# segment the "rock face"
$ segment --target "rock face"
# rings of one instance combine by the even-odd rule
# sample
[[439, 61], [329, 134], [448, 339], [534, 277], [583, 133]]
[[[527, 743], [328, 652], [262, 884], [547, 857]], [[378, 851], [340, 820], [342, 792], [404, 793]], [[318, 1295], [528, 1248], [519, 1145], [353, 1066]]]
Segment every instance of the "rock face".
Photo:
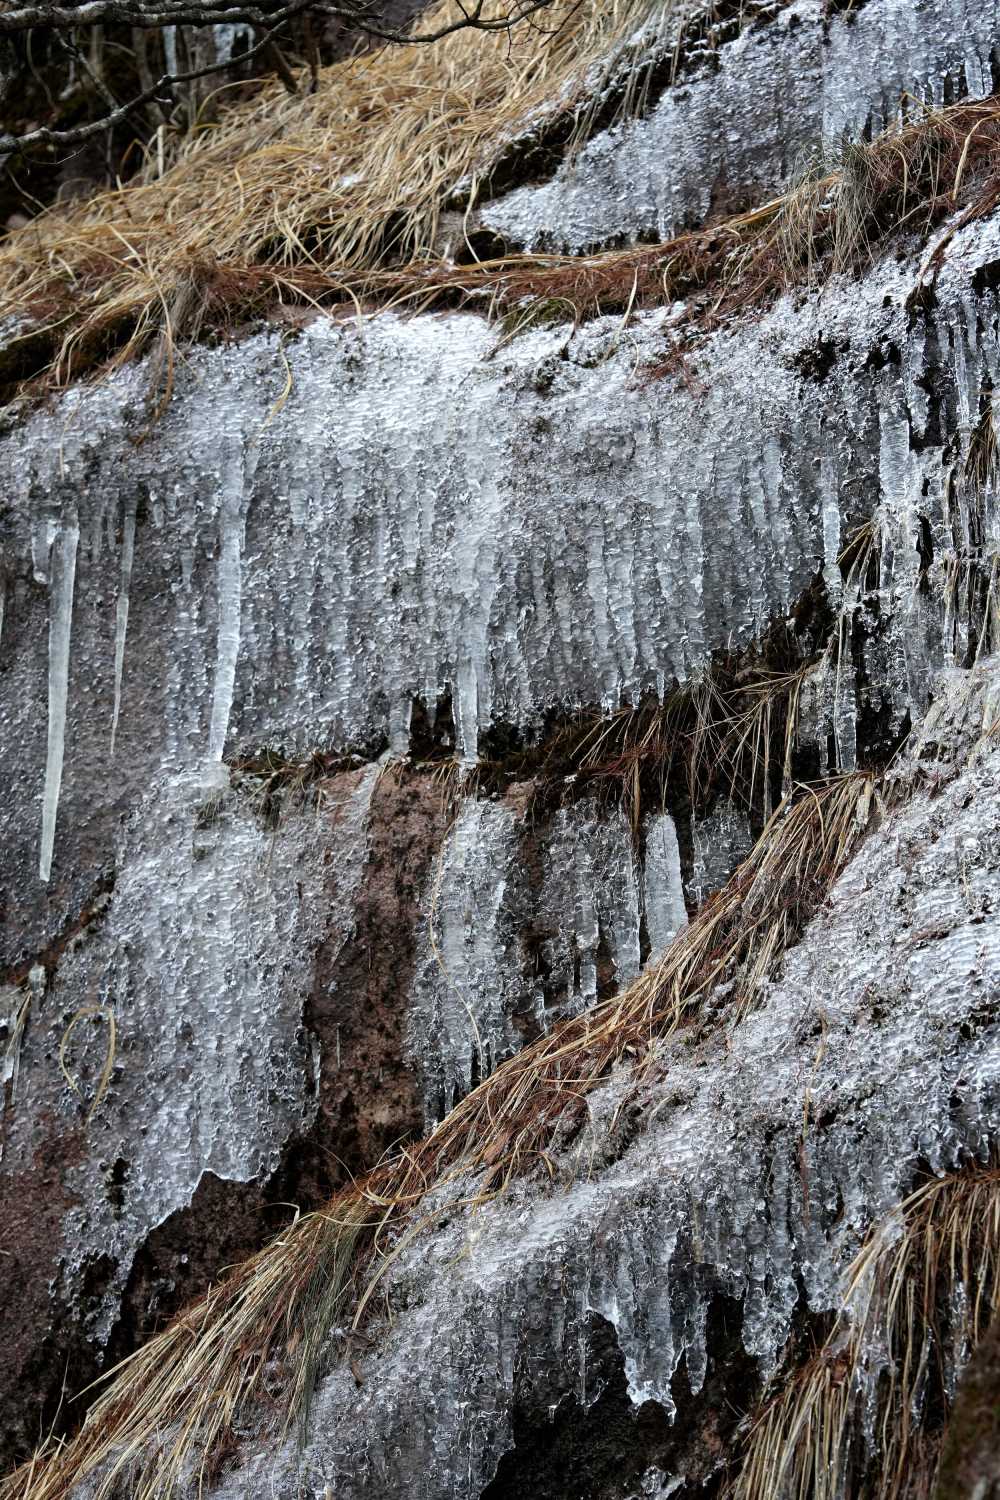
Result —
[[[5, 1461], [22, 1460], [60, 1411], [62, 1382], [81, 1387], [244, 1256], [388, 1150], [432, 1127], [505, 1058], [632, 983], [746, 856], [791, 780], [885, 768], [900, 747], [910, 795], [892, 802], [749, 1016], [727, 1017], [725, 992], [637, 1078], [625, 1061], [589, 1100], [589, 1125], [532, 1177], [477, 1212], [456, 1203], [404, 1247], [384, 1282], [391, 1322], [321, 1380], [305, 1448], [247, 1429], [219, 1496], [615, 1497], [717, 1494], [739, 1448], [738, 1423], [797, 1346], [825, 1336], [854, 1254], [920, 1178], [992, 1159], [1000, 1130], [1000, 936], [998, 494], [1000, 215], [955, 217], [929, 292], [928, 237], [918, 225], [857, 276], [798, 291], [706, 335], [688, 371], [653, 380], [679, 309], [536, 328], [508, 340], [474, 311], [329, 319], [189, 351], [168, 410], [147, 432], [146, 369], [128, 368], [9, 423], [1, 439], [0, 751], [5, 827], [0, 914], [0, 1024], [4, 1024], [0, 1263], [14, 1295], [0, 1299]], [[846, 7], [799, 0], [726, 20], [712, 48], [701, 33], [636, 119], [601, 130], [541, 181], [496, 193], [477, 220], [514, 246], [584, 249], [662, 235], [778, 189], [804, 156], [885, 124], [902, 90], [935, 105], [995, 89], [1000, 6], [882, 0]], [[767, 719], [761, 781], [712, 773], [706, 798], [665, 758], [655, 788], [616, 734], [655, 704], [691, 704], [723, 660], [736, 682], [773, 680], [779, 635], [794, 693], [785, 742]], [[997, 1455], [980, 1393], [994, 1373], [986, 1345], [964, 1398], [981, 1447], [974, 1459], [945, 1446], [941, 1498], [970, 1494]], [[634, 51], [649, 63], [664, 29], [654, 25]]]

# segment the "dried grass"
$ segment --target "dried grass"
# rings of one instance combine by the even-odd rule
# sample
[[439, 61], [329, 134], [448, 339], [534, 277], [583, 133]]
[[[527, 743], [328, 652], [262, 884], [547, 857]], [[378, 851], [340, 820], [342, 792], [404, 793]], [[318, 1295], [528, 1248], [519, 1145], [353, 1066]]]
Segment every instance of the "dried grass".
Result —
[[77, 1438], [0, 1486], [0, 1500], [56, 1500], [89, 1478], [95, 1500], [125, 1492], [134, 1500], [166, 1500], [182, 1478], [203, 1475], [252, 1414], [278, 1403], [286, 1426], [307, 1409], [312, 1380], [335, 1323], [356, 1337], [385, 1270], [404, 1243], [435, 1213], [426, 1203], [429, 1193], [450, 1187], [448, 1206], [485, 1202], [523, 1172], [552, 1169], [550, 1152], [556, 1132], [564, 1144], [585, 1119], [587, 1095], [623, 1060], [639, 1068], [654, 1066], [657, 1045], [712, 994], [725, 994], [727, 1015], [736, 1017], [752, 1004], [758, 985], [824, 898], [883, 804], [874, 778], [857, 773], [800, 792], [777, 808], [753, 852], [725, 887], [709, 899], [661, 958], [625, 993], [559, 1026], [505, 1063], [459, 1104], [430, 1136], [382, 1164], [320, 1212], [308, 1215], [243, 1265], [125, 1363], [93, 1406]]
[[0, 1162], [2, 1162], [6, 1146], [7, 1119], [8, 1111], [13, 1109], [17, 1099], [21, 1051], [33, 994], [29, 987], [26, 991], [11, 987], [4, 992], [9, 1009], [4, 1021], [8, 1033], [0, 1071]]
[[872, 1233], [850, 1271], [843, 1307], [833, 1332], [817, 1353], [757, 1415], [751, 1429], [745, 1461], [731, 1493], [733, 1500], [838, 1500], [845, 1494], [861, 1493], [866, 1468], [870, 1470], [863, 1492], [873, 1500], [891, 1500], [930, 1489], [937, 1450], [924, 1429], [923, 1415], [947, 1413], [953, 1365], [967, 1356], [1000, 1310], [1000, 1168], [977, 1166], [923, 1185]]
[[[140, 180], [77, 205], [53, 207], [0, 245], [0, 318], [28, 318], [22, 345], [50, 344], [54, 376], [60, 384], [110, 350], [119, 362], [159, 338], [165, 370], [177, 338], [196, 335], [202, 326], [283, 296], [304, 305], [346, 273], [360, 274], [389, 260], [425, 257], [436, 238], [443, 203], [463, 185], [467, 198], [517, 133], [555, 113], [570, 111], [616, 68], [618, 55], [650, 12], [669, 13], [668, 0], [554, 0], [551, 8], [505, 32], [459, 31], [433, 45], [394, 47], [334, 63], [292, 97], [279, 79], [264, 85], [253, 100], [222, 112], [217, 124], [184, 143], [162, 177], [153, 159]], [[427, 29], [459, 15], [454, 0], [441, 0], [420, 22]], [[8, 344], [8, 360], [17, 355], [18, 339]]]
[[825, 274], [863, 267], [892, 232], [926, 229], [950, 213], [953, 218], [924, 261], [919, 281], [934, 273], [955, 230], [1000, 202], [1000, 101], [995, 98], [917, 114], [872, 142], [848, 146], [833, 167], [810, 166], [786, 192], [752, 211], [656, 245], [583, 256], [508, 256], [456, 265], [434, 254], [447, 202], [471, 202], [516, 135], [555, 116], [586, 117], [586, 102], [629, 61], [637, 27], [652, 15], [664, 26], [678, 0], [555, 0], [542, 28], [527, 21], [507, 35], [459, 32], [433, 47], [392, 49], [335, 64], [321, 74], [317, 90], [290, 97], [279, 81], [263, 87], [255, 100], [223, 112], [219, 123], [184, 145], [161, 177], [152, 162], [144, 179], [84, 203], [50, 209], [0, 244], [0, 316], [23, 319], [23, 331], [6, 345], [5, 363], [13, 381], [65, 384], [89, 367], [109, 368], [153, 344], [162, 399], [169, 397], [175, 344], [286, 302], [301, 308], [472, 304], [502, 320], [506, 338], [540, 322], [635, 310], [688, 297], [694, 332]]
[[114, 1068], [117, 1049], [117, 1025], [112, 1007], [104, 1003], [95, 1003], [81, 1007], [74, 1013], [61, 1038], [58, 1055], [60, 1069], [69, 1087], [83, 1106], [84, 1099], [80, 1084], [67, 1067], [67, 1055], [73, 1032], [82, 1021], [89, 1019], [100, 1020], [106, 1023], [108, 1030], [104, 1060], [91, 1103], [86, 1110], [85, 1122], [88, 1126], [109, 1087]]

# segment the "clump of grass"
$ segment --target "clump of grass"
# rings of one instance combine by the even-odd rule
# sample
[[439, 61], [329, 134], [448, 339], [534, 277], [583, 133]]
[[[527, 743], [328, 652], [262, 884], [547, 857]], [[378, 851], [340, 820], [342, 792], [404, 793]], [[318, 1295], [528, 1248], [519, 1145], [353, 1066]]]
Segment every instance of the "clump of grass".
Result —
[[843, 1307], [833, 1330], [819, 1351], [789, 1379], [779, 1396], [764, 1403], [752, 1423], [744, 1464], [731, 1493], [733, 1500], [835, 1500], [862, 1491], [873, 1500], [895, 1500], [912, 1493], [919, 1478], [928, 1493], [936, 1461], [936, 1446], [925, 1428], [924, 1417], [939, 1424], [950, 1403], [951, 1375], [1000, 1311], [1000, 1168], [976, 1165], [923, 1185], [873, 1231], [849, 1273]]
[[992, 386], [988, 386], [982, 393], [980, 417], [971, 435], [965, 466], [966, 482], [979, 494], [996, 485], [1000, 470], [1000, 452], [993, 413]]
[[636, 828], [641, 815], [643, 783], [653, 774], [658, 781], [662, 800], [674, 769], [682, 773], [691, 807], [708, 804], [719, 794], [739, 798], [751, 810], [762, 808], [765, 822], [773, 810], [774, 757], [777, 752], [782, 784], [790, 788], [800, 689], [816, 662], [813, 657], [785, 667], [722, 658], [691, 682], [669, 694], [664, 701], [621, 710], [583, 727], [564, 753], [583, 783], [617, 784]]
[[[674, 0], [554, 0], [541, 33], [525, 21], [509, 42], [505, 33], [458, 32], [433, 47], [393, 49], [340, 62], [321, 73], [317, 90], [290, 97], [278, 81], [183, 146], [161, 178], [151, 167], [142, 180], [79, 205], [54, 207], [0, 245], [0, 316], [23, 319], [23, 332], [5, 346], [5, 366], [24, 381], [67, 382], [88, 368], [118, 363], [154, 345], [164, 401], [169, 397], [175, 343], [287, 302], [300, 307], [427, 306], [470, 302], [504, 322], [505, 336], [561, 315], [572, 321], [690, 298], [690, 336], [743, 309], [761, 307], [783, 290], [865, 264], [893, 232], [926, 229], [952, 211], [948, 234], [934, 246], [921, 275], [936, 267], [953, 232], [1000, 202], [1000, 102], [996, 97], [921, 114], [868, 143], [849, 145], [832, 167], [812, 166], [784, 193], [752, 211], [656, 245], [581, 256], [506, 256], [456, 265], [435, 256], [442, 207], [459, 188], [470, 203], [517, 132], [555, 112], [574, 113], [628, 57], [636, 26], [652, 14], [668, 15]], [[675, 369], [684, 339], [663, 364]]]
[[[29, 319], [30, 327], [6, 349], [8, 362], [43, 333], [50, 346], [52, 375], [59, 384], [112, 351], [117, 362], [160, 340], [168, 368], [170, 347], [206, 324], [285, 296], [305, 306], [337, 288], [341, 276], [431, 253], [444, 201], [463, 183], [469, 197], [514, 135], [547, 114], [569, 112], [617, 69], [617, 53], [656, 8], [656, 0], [553, 0], [551, 7], [505, 31], [460, 30], [434, 44], [390, 48], [333, 63], [291, 97], [280, 79], [263, 86], [253, 100], [221, 110], [218, 123], [184, 142], [161, 177], [155, 159], [137, 181], [74, 206], [54, 206], [0, 245], [0, 318]], [[429, 32], [459, 16], [453, 0], [438, 0], [416, 27]]]
[[728, 1016], [738, 1016], [752, 1003], [759, 983], [820, 904], [876, 816], [882, 797], [873, 777], [859, 773], [801, 791], [778, 807], [748, 859], [639, 980], [621, 995], [561, 1024], [505, 1063], [468, 1095], [424, 1141], [406, 1148], [335, 1198], [325, 1210], [304, 1217], [234, 1272], [118, 1369], [72, 1442], [0, 1486], [1, 1500], [61, 1500], [86, 1479], [96, 1500], [127, 1492], [132, 1500], [166, 1500], [183, 1477], [206, 1472], [214, 1452], [237, 1436], [253, 1413], [278, 1405], [286, 1427], [308, 1408], [309, 1390], [335, 1325], [358, 1332], [388, 1264], [432, 1211], [424, 1206], [430, 1192], [450, 1188], [450, 1206], [485, 1202], [521, 1174], [552, 1169], [549, 1152], [556, 1134], [565, 1142], [584, 1121], [587, 1096], [622, 1059], [640, 1068], [654, 1065], [658, 1044], [724, 984]]

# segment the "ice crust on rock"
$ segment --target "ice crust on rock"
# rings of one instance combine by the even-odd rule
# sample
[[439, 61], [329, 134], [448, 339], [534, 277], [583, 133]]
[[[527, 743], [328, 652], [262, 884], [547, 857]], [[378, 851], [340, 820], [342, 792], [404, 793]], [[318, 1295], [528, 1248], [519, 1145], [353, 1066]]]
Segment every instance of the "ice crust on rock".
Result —
[[977, 99], [992, 93], [1000, 70], [998, 0], [915, 0], [868, 0], [864, 6], [830, 13], [820, 0], [793, 0], [768, 23], [751, 24], [694, 68], [684, 68], [643, 117], [624, 121], [596, 135], [542, 184], [520, 186], [481, 208], [482, 223], [519, 247], [580, 252], [608, 242], [669, 237], [704, 220], [719, 195], [774, 194], [789, 176], [823, 154], [834, 154], [843, 142], [885, 129], [898, 116], [903, 95], [934, 108], [961, 96]]
[[[67, 395], [59, 412], [35, 414], [0, 447], [0, 470], [9, 496], [7, 633], [17, 632], [0, 734], [14, 815], [11, 852], [37, 850], [42, 767], [32, 730], [48, 668], [33, 626], [43, 603], [37, 587], [78, 521], [80, 535], [66, 704], [66, 757], [55, 848], [98, 815], [90, 791], [104, 761], [117, 700], [116, 782], [125, 800], [153, 775], [272, 745], [287, 752], [404, 740], [412, 702], [452, 693], [460, 759], [474, 761], [482, 732], [499, 721], [530, 730], [555, 706], [617, 706], [690, 677], [718, 647], [740, 645], [790, 608], [835, 543], [880, 506], [897, 539], [887, 565], [916, 577], [921, 517], [953, 552], [948, 478], [964, 461], [985, 380], [997, 377], [995, 293], [971, 287], [990, 240], [982, 225], [950, 246], [934, 309], [912, 320], [902, 306], [916, 267], [889, 263], [865, 279], [715, 336], [699, 359], [700, 393], [666, 382], [634, 383], [635, 361], [658, 350], [658, 314], [641, 318], [624, 346], [617, 321], [526, 335], [488, 361], [496, 336], [474, 315], [376, 319], [363, 330], [317, 322], [287, 347], [294, 386], [278, 418], [268, 424], [279, 342], [268, 334], [231, 349], [194, 351], [165, 419], [139, 449], [129, 441], [140, 370]], [[943, 660], [930, 606], [917, 599], [903, 638], [882, 643], [905, 666], [906, 694], [919, 714], [929, 675]], [[137, 506], [126, 642], [113, 581], [124, 576], [118, 525]], [[802, 370], [819, 336], [844, 351], [821, 384]], [[939, 431], [960, 438], [960, 459], [927, 435], [931, 403]], [[59, 579], [48, 584], [52, 617], [58, 619]], [[866, 355], [898, 349], [900, 365]]]
[[[599, 993], [626, 986], [640, 971], [641, 877], [627, 821], [619, 809], [601, 810], [589, 797], [558, 810], [547, 829], [538, 833], [540, 870], [533, 880], [524, 863], [525, 819], [506, 804], [469, 797], [462, 800], [423, 899], [417, 968], [407, 1004], [407, 1049], [422, 1081], [428, 1125], [441, 1118], [476, 1082], [522, 1045], [525, 1037], [592, 1004]], [[653, 880], [657, 904], [677, 897], [669, 875]]]
[[[72, 1305], [83, 1296], [89, 1262], [103, 1254], [115, 1267], [101, 1296], [88, 1295], [76, 1309], [90, 1337], [102, 1344], [114, 1321], [135, 1253], [149, 1232], [173, 1212], [188, 1205], [204, 1172], [235, 1182], [263, 1179], [277, 1166], [281, 1150], [316, 1108], [311, 1086], [313, 1037], [303, 1028], [303, 1007], [312, 979], [312, 951], [320, 935], [351, 932], [351, 899], [367, 855], [366, 817], [377, 768], [370, 767], [334, 819], [309, 808], [290, 813], [277, 833], [264, 825], [251, 803], [222, 786], [209, 791], [198, 772], [178, 773], [155, 784], [122, 831], [114, 890], [97, 928], [65, 953], [47, 991], [35, 999], [20, 1062], [32, 1077], [32, 1096], [10, 1118], [12, 1158], [29, 1148], [34, 1122], [47, 1111], [71, 1125], [81, 1106], [47, 1058], [57, 1054], [67, 1023], [82, 1005], [99, 1000], [115, 1017], [119, 1042], [111, 1084], [89, 1128], [96, 1147], [65, 1172], [66, 1188], [80, 1204], [65, 1217], [60, 1276], [61, 1293]], [[93, 1024], [77, 1026], [67, 1061], [89, 1105], [105, 1055], [107, 1032]], [[339, 861], [338, 908], [331, 911], [324, 861], [332, 855]], [[117, 1160], [126, 1171], [117, 1195], [108, 1194], [106, 1174]]]
[[654, 1400], [673, 1410], [672, 1381], [681, 1359], [697, 1391], [712, 1353], [705, 1339], [709, 1302], [721, 1294], [743, 1303], [742, 1342], [765, 1373], [774, 1367], [802, 1301], [817, 1314], [838, 1307], [845, 1270], [869, 1228], [905, 1196], [919, 1167], [943, 1173], [975, 1157], [985, 1161], [1000, 1125], [1000, 1031], [993, 1002], [1000, 987], [1000, 750], [975, 744], [996, 704], [997, 661], [970, 683], [966, 673], [940, 685], [951, 706], [943, 717], [965, 725], [950, 749], [970, 763], [938, 796], [919, 793], [869, 837], [750, 1018], [691, 1047], [668, 1045], [665, 1074], [643, 1097], [645, 1127], [623, 1155], [611, 1148], [607, 1122], [631, 1082], [626, 1072], [592, 1100], [593, 1139], [584, 1145], [588, 1169], [580, 1172], [576, 1149], [567, 1152], [565, 1183], [522, 1185], [483, 1209], [456, 1211], [445, 1229], [420, 1232], [387, 1276], [393, 1320], [361, 1363], [361, 1387], [346, 1366], [329, 1373], [315, 1401], [313, 1435], [300, 1469], [298, 1448], [261, 1451], [215, 1494], [221, 1500], [252, 1484], [281, 1500], [320, 1498], [326, 1486], [346, 1500], [409, 1495], [417, 1473], [425, 1500], [473, 1500], [513, 1441], [511, 1415], [516, 1391], [529, 1385], [536, 1401], [591, 1403], [601, 1391], [588, 1379], [588, 1351], [595, 1316], [614, 1327], [633, 1403]]
[[514, 1011], [523, 1004], [526, 978], [520, 953], [517, 921], [510, 887], [518, 875], [517, 817], [506, 805], [466, 798], [462, 804], [443, 845], [421, 907], [427, 916], [420, 933], [420, 953], [407, 1010], [407, 1050], [419, 1068], [428, 1125], [441, 1118], [478, 1078], [492, 1071], [495, 1063], [517, 1047]]
[[747, 816], [727, 799], [723, 799], [704, 816], [695, 818], [693, 825], [693, 866], [690, 891], [691, 902], [697, 907], [710, 895], [722, 887], [751, 850], [754, 840]]
[[597, 802], [590, 797], [559, 810], [550, 830], [542, 886], [535, 899], [542, 921], [557, 935], [543, 945], [546, 979], [541, 1002], [553, 1018], [575, 1014], [593, 1004], [599, 994], [601, 957], [606, 954], [616, 987], [624, 987], [638, 975], [640, 962], [641, 875], [633, 852], [628, 821], [619, 807], [601, 817]]

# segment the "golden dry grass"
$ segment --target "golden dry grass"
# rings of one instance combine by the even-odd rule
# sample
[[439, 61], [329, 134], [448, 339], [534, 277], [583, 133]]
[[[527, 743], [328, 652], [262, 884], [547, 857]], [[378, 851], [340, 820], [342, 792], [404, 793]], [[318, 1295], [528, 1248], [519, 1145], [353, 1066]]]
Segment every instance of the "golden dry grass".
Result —
[[924, 232], [947, 212], [963, 209], [947, 236], [934, 244], [921, 273], [931, 274], [959, 226], [992, 210], [1000, 200], [1000, 99], [995, 97], [935, 111], [923, 110], [917, 119], [897, 124], [871, 142], [849, 146], [832, 168], [807, 171], [783, 193], [754, 210], [660, 244], [585, 256], [521, 256], [451, 268], [421, 264], [344, 282], [357, 292], [426, 307], [441, 295], [487, 298], [490, 313], [505, 315], [510, 331], [544, 318], [584, 318], [607, 312], [626, 312], [705, 292], [700, 312], [703, 322], [764, 304], [783, 290], [866, 265], [891, 234], [910, 228]]
[[[822, 1348], [755, 1417], [741, 1473], [731, 1492], [732, 1500], [833, 1500], [862, 1491], [861, 1434], [871, 1423], [869, 1442], [878, 1455], [865, 1492], [873, 1500], [894, 1500], [931, 1487], [937, 1449], [922, 1430], [921, 1412], [948, 1410], [948, 1358], [968, 1353], [1000, 1311], [1000, 1168], [977, 1166], [922, 1185], [872, 1233], [850, 1271], [842, 1313]], [[867, 1409], [865, 1398], [878, 1392], [875, 1411]]]
[[586, 1097], [622, 1060], [639, 1069], [655, 1065], [658, 1044], [724, 984], [728, 1016], [737, 1017], [752, 1003], [759, 984], [822, 901], [877, 814], [883, 798], [873, 777], [857, 773], [800, 792], [777, 809], [752, 853], [724, 888], [711, 897], [665, 953], [623, 994], [563, 1023], [502, 1065], [460, 1103], [425, 1140], [401, 1151], [317, 1213], [307, 1215], [238, 1269], [121, 1366], [73, 1441], [44, 1454], [0, 1485], [0, 1500], [60, 1500], [87, 1478], [95, 1484], [94, 1500], [127, 1493], [131, 1500], [166, 1500], [183, 1476], [206, 1472], [239, 1423], [256, 1411], [265, 1418], [275, 1402], [265, 1387], [280, 1386], [278, 1423], [286, 1426], [306, 1408], [314, 1373], [329, 1348], [332, 1325], [360, 1329], [379, 1287], [381, 1275], [405, 1242], [434, 1214], [423, 1206], [430, 1193], [452, 1184], [464, 1204], [483, 1203], [524, 1172], [553, 1172], [555, 1140], [566, 1146], [586, 1117]]
[[[505, 32], [459, 31], [436, 44], [395, 47], [334, 63], [319, 75], [317, 87], [290, 97], [279, 79], [265, 84], [251, 102], [221, 110], [218, 123], [185, 142], [161, 177], [153, 160], [143, 178], [79, 204], [52, 208], [0, 244], [0, 317], [28, 317], [25, 341], [52, 340], [55, 374], [62, 382], [127, 332], [118, 357], [130, 356], [154, 338], [196, 334], [203, 319], [235, 302], [252, 305], [261, 285], [271, 297], [289, 292], [301, 304], [336, 275], [429, 254], [445, 199], [464, 182], [469, 196], [525, 123], [575, 107], [593, 88], [595, 69], [615, 70], [617, 52], [652, 11], [667, 15], [672, 0], [554, 0], [551, 8]], [[428, 30], [459, 15], [455, 0], [441, 0], [420, 22]]]

